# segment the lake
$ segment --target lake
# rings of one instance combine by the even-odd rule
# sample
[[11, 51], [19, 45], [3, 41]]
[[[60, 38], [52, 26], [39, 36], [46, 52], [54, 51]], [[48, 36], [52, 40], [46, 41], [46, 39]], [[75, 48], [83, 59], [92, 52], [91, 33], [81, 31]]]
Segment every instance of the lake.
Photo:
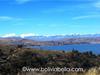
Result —
[[62, 50], [69, 51], [74, 49], [79, 51], [82, 52], [88, 51], [92, 51], [93, 53], [100, 54], [100, 44], [72, 44], [74, 45], [70, 45], [56, 46], [32, 46], [32, 48], [36, 48], [44, 50]]

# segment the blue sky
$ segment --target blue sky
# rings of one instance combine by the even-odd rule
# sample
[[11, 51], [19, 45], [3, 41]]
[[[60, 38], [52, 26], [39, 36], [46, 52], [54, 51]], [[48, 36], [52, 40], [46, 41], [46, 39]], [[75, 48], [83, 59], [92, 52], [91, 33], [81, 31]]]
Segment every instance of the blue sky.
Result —
[[0, 35], [7, 34], [13, 34], [11, 35], [20, 34], [37, 34], [42, 35], [63, 34], [74, 34], [76, 33], [83, 34], [100, 33], [100, 0], [0, 0]]

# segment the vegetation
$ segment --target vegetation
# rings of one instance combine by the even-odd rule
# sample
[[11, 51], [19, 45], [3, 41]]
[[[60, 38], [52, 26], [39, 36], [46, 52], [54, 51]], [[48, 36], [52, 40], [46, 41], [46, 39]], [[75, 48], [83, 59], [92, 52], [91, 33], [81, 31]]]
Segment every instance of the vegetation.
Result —
[[[88, 70], [95, 67], [99, 68], [100, 66], [100, 55], [93, 54], [91, 51], [87, 52], [84, 52], [82, 53], [76, 50], [73, 50], [69, 52], [61, 51], [51, 51], [41, 50], [37, 50], [29, 48], [23, 48], [22, 45], [17, 45], [19, 46], [0, 46], [0, 75], [16, 75], [22, 71], [22, 67], [26, 66], [34, 68], [45, 67], [43, 68], [48, 67], [62, 67], [60, 68], [64, 67], [73, 68], [79, 67], [80, 68], [85, 68], [83, 69], [87, 71], [87, 74], [88, 75], [93, 75], [88, 73], [90, 73], [90, 71], [88, 71]], [[77, 74], [71, 74], [74, 75], [79, 75]], [[92, 74], [95, 75], [99, 75], [97, 74]], [[23, 75], [25, 75], [24, 73]], [[70, 73], [69, 75], [71, 75]], [[86, 75], [85, 73], [84, 75]], [[99, 72], [100, 74], [100, 71]]]

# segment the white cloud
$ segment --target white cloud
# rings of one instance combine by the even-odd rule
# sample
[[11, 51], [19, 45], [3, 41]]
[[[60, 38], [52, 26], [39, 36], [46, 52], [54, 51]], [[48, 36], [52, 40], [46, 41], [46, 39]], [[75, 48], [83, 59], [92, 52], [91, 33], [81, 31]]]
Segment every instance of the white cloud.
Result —
[[12, 20], [14, 18], [7, 16], [0, 16], [0, 21], [5, 21]]
[[84, 19], [89, 18], [99, 18], [100, 16], [100, 15], [87, 15], [83, 16], [79, 16], [71, 18], [74, 20]]
[[8, 16], [0, 16], [0, 21], [12, 21], [13, 20], [18, 21], [23, 20], [21, 18], [17, 18]]
[[31, 1], [33, 0], [16, 0], [17, 3], [21, 4], [26, 3]]
[[99, 1], [95, 3], [94, 6], [98, 8], [100, 8], [100, 1]]

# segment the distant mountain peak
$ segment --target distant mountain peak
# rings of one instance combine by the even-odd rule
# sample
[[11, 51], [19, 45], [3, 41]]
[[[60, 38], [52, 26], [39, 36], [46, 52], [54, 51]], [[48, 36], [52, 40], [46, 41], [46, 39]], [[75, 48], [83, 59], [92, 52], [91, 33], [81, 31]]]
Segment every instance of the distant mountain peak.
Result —
[[2, 38], [13, 37], [21, 37], [22, 38], [30, 36], [36, 36], [36, 34], [30, 33], [22, 34], [18, 35], [14, 33], [11, 33], [7, 34], [1, 35]]
[[44, 41], [57, 40], [67, 38], [74, 38], [87, 37], [100, 37], [100, 34], [82, 34], [84, 35], [78, 34], [70, 34], [66, 35], [68, 34], [55, 35], [38, 35], [33, 33], [19, 34], [20, 35], [13, 33], [9, 34], [1, 35], [1, 38], [20, 38], [25, 39], [36, 40], [41, 41], [39, 40]]

